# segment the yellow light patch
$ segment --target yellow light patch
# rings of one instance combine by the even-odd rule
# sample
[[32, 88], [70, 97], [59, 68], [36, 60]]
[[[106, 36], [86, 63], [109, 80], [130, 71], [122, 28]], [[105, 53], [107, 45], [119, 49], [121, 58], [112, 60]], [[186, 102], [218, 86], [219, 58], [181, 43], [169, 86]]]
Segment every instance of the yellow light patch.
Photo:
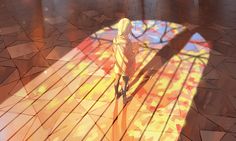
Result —
[[37, 93], [38, 92], [37, 94], [41, 94], [45, 93], [47, 89], [46, 88], [46, 87], [42, 85], [43, 86], [39, 86]]

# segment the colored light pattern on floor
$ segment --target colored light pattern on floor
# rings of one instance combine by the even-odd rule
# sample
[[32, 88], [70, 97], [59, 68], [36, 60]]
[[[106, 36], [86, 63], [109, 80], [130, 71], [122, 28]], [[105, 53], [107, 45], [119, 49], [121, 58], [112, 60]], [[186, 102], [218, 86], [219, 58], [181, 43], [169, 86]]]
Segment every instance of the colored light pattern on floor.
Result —
[[114, 60], [112, 56], [112, 40], [116, 34], [116, 25], [102, 29], [87, 38], [79, 45], [62, 58], [66, 58], [70, 62], [57, 62], [25, 86], [25, 89], [21, 89], [17, 91], [0, 105], [0, 137], [4, 140], [48, 140], [52, 141], [69, 140], [125, 140], [162, 140], [167, 141], [178, 140], [179, 134], [185, 123], [185, 119], [190, 108], [194, 108], [192, 101], [204, 69], [208, 61], [210, 50], [208, 43], [197, 33], [192, 32], [182, 25], [160, 21], [134, 21], [132, 34], [131, 38], [133, 42], [138, 43], [136, 59], [136, 67], [130, 81], [130, 89], [127, 95], [115, 100], [113, 86], [114, 79], [112, 68], [113, 70]]

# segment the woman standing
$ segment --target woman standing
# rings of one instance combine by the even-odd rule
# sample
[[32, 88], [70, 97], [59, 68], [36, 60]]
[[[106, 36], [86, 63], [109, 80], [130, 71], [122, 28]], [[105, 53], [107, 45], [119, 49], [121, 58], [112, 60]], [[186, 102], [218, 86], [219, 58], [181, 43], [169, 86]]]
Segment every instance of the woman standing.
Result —
[[122, 90], [122, 94], [124, 94], [125, 95], [128, 89], [128, 82], [131, 75], [131, 73], [133, 73], [134, 72], [135, 56], [133, 51], [131, 42], [129, 38], [129, 34], [131, 33], [132, 25], [130, 20], [126, 18], [124, 18], [120, 20], [118, 24], [118, 33], [116, 37], [114, 38], [113, 43], [113, 48], [115, 60], [114, 73], [115, 71], [115, 82], [114, 86], [116, 95], [118, 98], [120, 95], [119, 90], [119, 86], [120, 80], [122, 77], [123, 83]]

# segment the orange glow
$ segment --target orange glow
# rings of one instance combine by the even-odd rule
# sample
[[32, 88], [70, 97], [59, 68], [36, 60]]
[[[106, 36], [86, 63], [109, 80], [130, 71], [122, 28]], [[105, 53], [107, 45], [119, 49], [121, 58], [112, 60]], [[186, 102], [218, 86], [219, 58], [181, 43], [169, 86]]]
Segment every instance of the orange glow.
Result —
[[[154, 140], [173, 141], [178, 140], [179, 135], [185, 123], [185, 119], [192, 105], [192, 101], [202, 76], [202, 73], [208, 61], [210, 50], [208, 43], [198, 33], [192, 34], [188, 33], [186, 27], [178, 24], [159, 21], [133, 21], [134, 26], [133, 31], [132, 42], [138, 42], [141, 46], [137, 52], [136, 61], [136, 70], [130, 81], [130, 88], [127, 95], [118, 99], [115, 99], [113, 83], [114, 81], [113, 73], [114, 59], [112, 49], [112, 40], [116, 34], [116, 24], [109, 28], [102, 29], [84, 40], [80, 45], [73, 49], [64, 57], [71, 59], [67, 62], [57, 62], [36, 78], [24, 86], [28, 95], [18, 98], [23, 94], [21, 89], [1, 104], [1, 108], [5, 106], [5, 113], [1, 113], [0, 118], [0, 129], [3, 140], [11, 139], [14, 140], [35, 140], [39, 139], [44, 140], [48, 139], [56, 141], [64, 140], [117, 140], [121, 139], [126, 140]], [[10, 114], [6, 112], [16, 112], [16, 114]], [[185, 37], [183, 41], [181, 35]]]

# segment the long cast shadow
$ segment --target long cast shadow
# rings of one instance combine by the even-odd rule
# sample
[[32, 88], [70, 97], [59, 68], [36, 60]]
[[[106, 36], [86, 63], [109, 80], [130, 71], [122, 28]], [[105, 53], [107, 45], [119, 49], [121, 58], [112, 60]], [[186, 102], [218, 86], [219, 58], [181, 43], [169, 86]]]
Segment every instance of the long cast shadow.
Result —
[[[235, 117], [236, 113], [236, 109], [234, 107], [233, 97], [235, 96], [234, 87], [235, 81], [232, 77], [225, 75], [227, 68], [224, 68], [224, 70], [220, 70], [220, 67], [215, 67], [224, 63], [225, 58], [225, 54], [220, 55], [216, 55], [214, 52], [216, 47], [213, 43], [210, 49], [212, 49], [209, 53], [208, 63], [206, 65], [202, 74], [202, 77], [197, 88], [196, 93], [193, 98], [191, 106], [185, 118], [185, 123], [180, 133], [178, 140], [182, 140], [187, 139], [197, 141], [201, 141], [203, 137], [209, 140], [223, 140], [221, 141], [235, 140], [236, 138], [232, 133], [231, 130], [235, 127], [232, 123], [236, 124], [234, 122], [230, 123], [232, 119], [229, 117]], [[209, 37], [204, 35], [201, 31], [196, 31], [201, 34], [206, 41], [210, 41]], [[216, 76], [209, 76], [216, 71], [219, 76], [215, 75]], [[221, 132], [225, 132], [223, 136], [217, 136]], [[227, 126], [231, 128], [226, 129]], [[232, 124], [231, 127], [228, 125]]]
[[157, 52], [153, 58], [143, 67], [135, 78], [131, 83], [130, 81], [130, 87], [134, 86], [139, 80], [141, 76], [144, 78], [143, 80], [133, 92], [127, 97], [125, 94], [124, 99], [126, 99], [129, 101], [132, 100], [132, 99], [137, 92], [142, 88], [153, 75], [157, 73], [159, 69], [175, 55], [179, 53], [184, 47], [188, 42], [192, 36], [195, 32], [195, 28], [194, 30], [185, 29], [184, 31], [178, 34], [165, 45], [161, 50]]

